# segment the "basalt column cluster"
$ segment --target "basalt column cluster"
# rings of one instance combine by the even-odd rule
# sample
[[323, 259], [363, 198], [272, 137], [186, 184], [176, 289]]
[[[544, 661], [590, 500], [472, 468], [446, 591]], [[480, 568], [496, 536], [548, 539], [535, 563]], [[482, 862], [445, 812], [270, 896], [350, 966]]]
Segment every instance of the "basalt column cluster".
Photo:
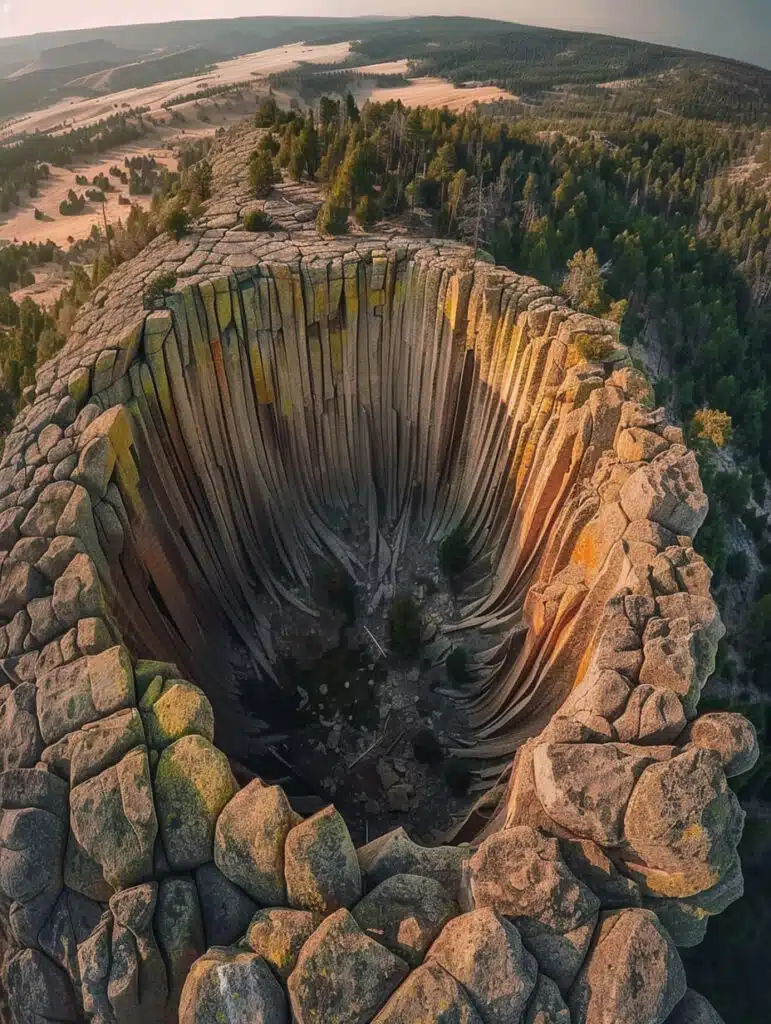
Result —
[[[316, 239], [301, 209], [298, 230], [253, 239], [238, 230], [237, 213], [223, 207], [181, 244], [159, 239], [98, 292], [68, 347], [45, 367], [6, 444], [0, 471], [0, 656], [6, 682], [0, 692], [0, 938], [5, 1009], [21, 1024], [89, 1019], [104, 1024], [244, 1022], [392, 1022], [702, 1024], [719, 1020], [705, 999], [688, 989], [677, 947], [699, 942], [707, 921], [743, 892], [737, 849], [744, 816], [726, 781], [758, 757], [753, 727], [738, 715], [696, 713], [723, 629], [709, 590], [710, 574], [691, 542], [707, 511], [694, 456], [648, 401], [649, 390], [604, 322], [574, 313], [537, 283], [475, 260], [463, 247], [394, 236], [327, 242]], [[334, 529], [342, 512], [367, 521], [368, 558], [387, 597], [400, 556], [413, 544], [433, 543], [461, 523], [470, 539], [476, 582], [463, 596], [463, 616], [447, 630], [482, 634], [464, 707], [482, 775], [491, 785], [486, 812], [471, 814], [455, 846], [418, 847], [401, 828], [356, 849], [343, 818], [332, 806], [302, 819], [280, 788], [258, 778], [239, 787], [223, 749], [232, 756], [259, 739], [261, 722], [247, 719], [222, 652], [234, 634], [248, 648], [258, 675], [270, 686], [275, 652], [263, 601], [312, 610], [309, 587], [314, 559], [332, 559], [356, 572], [358, 558]], [[179, 285], [157, 310], [141, 312], [138, 299], [154, 272], [177, 271]], [[581, 353], [604, 351], [596, 364]]]

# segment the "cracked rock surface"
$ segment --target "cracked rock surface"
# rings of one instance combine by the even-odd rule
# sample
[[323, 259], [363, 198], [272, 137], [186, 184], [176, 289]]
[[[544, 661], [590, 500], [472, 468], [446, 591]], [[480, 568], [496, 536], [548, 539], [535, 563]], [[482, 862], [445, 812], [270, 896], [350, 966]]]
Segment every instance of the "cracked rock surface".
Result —
[[[688, 989], [677, 946], [699, 941], [707, 919], [743, 893], [737, 850], [744, 816], [725, 779], [752, 767], [758, 748], [752, 725], [735, 715], [696, 712], [723, 630], [710, 590], [710, 573], [691, 542], [707, 511], [695, 461], [604, 322], [573, 312], [536, 281], [476, 261], [464, 246], [384, 232], [328, 240], [317, 237], [312, 218], [320, 196], [308, 186], [281, 185], [265, 204], [277, 230], [249, 235], [238, 226], [251, 201], [244, 177], [256, 131], [240, 127], [219, 142], [213, 156], [214, 197], [182, 242], [160, 237], [101, 286], [81, 312], [68, 345], [44, 367], [6, 442], [0, 465], [0, 991], [0, 1012], [20, 1024], [89, 1020], [102, 1024], [421, 1021], [479, 1024], [666, 1024], [719, 1020], [705, 999]], [[390, 595], [399, 552], [416, 538], [432, 544], [459, 524], [468, 529], [475, 570], [452, 635], [481, 632], [461, 702], [472, 736], [466, 750], [488, 792], [446, 843], [430, 850], [399, 829], [357, 848], [343, 817], [331, 806], [303, 816], [270, 780], [245, 779], [235, 763], [262, 728], [245, 714], [223, 650], [233, 634], [247, 644], [257, 672], [270, 676], [274, 644], [259, 601], [305, 607], [316, 556], [357, 568], [334, 522], [339, 507], [363, 522], [383, 601]], [[610, 336], [616, 348], [603, 364], [581, 362], [575, 343], [584, 335]], [[177, 274], [177, 286], [156, 310], [141, 306], [147, 283], [164, 271]]]

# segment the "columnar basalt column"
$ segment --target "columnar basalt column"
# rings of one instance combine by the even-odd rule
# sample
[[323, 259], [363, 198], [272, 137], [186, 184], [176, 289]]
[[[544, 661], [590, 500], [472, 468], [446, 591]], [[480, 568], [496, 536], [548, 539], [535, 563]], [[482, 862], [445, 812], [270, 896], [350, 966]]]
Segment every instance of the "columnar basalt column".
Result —
[[[735, 714], [695, 716], [723, 629], [710, 593], [710, 573], [691, 543], [708, 510], [694, 456], [649, 401], [650, 392], [607, 323], [576, 314], [536, 282], [477, 261], [463, 246], [397, 237], [321, 242], [307, 227], [306, 205], [294, 206], [297, 228], [254, 237], [238, 230], [239, 180], [231, 184], [221, 166], [222, 193], [194, 235], [180, 243], [159, 239], [97, 292], [66, 348], [39, 373], [35, 391], [6, 441], [0, 475], [0, 823], [0, 932], [6, 1000], [19, 1023], [89, 1019], [100, 1022], [317, 1021], [619, 1022], [655, 1024], [718, 1020], [706, 1001], [688, 989], [677, 947], [700, 941], [708, 920], [743, 892], [737, 853], [744, 815], [726, 782], [758, 757], [753, 727]], [[260, 723], [248, 723], [221, 654], [229, 636], [238, 635], [269, 686], [275, 652], [259, 600], [308, 606], [312, 558], [353, 559], [334, 526], [336, 509], [361, 509], [386, 594], [402, 549], [417, 538], [432, 543], [462, 523], [478, 572], [454, 631], [483, 634], [465, 707], [482, 778], [494, 788], [449, 845], [425, 849], [399, 829], [356, 849], [344, 820], [332, 806], [301, 819], [280, 788], [258, 778], [239, 788], [223, 749], [232, 756], [259, 739]], [[178, 287], [156, 311], [139, 309], [146, 282], [166, 268], [178, 273]], [[595, 365], [579, 355], [595, 334], [609, 354]]]

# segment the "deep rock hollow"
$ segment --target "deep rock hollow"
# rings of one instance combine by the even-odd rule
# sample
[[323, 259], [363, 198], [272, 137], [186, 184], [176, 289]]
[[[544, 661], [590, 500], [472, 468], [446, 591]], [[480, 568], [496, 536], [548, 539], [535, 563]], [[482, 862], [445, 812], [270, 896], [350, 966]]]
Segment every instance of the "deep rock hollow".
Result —
[[[241, 128], [222, 142], [214, 160], [215, 198], [188, 239], [158, 239], [96, 292], [67, 347], [44, 368], [5, 445], [0, 474], [0, 789], [0, 941], [5, 1002], [18, 1024], [92, 1019], [100, 1024], [179, 1021], [429, 1021], [669, 1024], [718, 1020], [706, 1001], [688, 989], [677, 947], [698, 943], [710, 918], [743, 893], [738, 855], [743, 814], [727, 782], [758, 757], [753, 727], [735, 714], [696, 715], [723, 628], [710, 593], [710, 573], [691, 543], [708, 510], [694, 456], [663, 416], [608, 323], [574, 313], [539, 283], [478, 261], [461, 245], [389, 234], [324, 242], [312, 230], [313, 193], [282, 185], [270, 211], [281, 229], [256, 237], [238, 229], [249, 200], [243, 171], [254, 133]], [[452, 842], [419, 846], [402, 827], [362, 842], [355, 823], [330, 805], [301, 815], [291, 793], [248, 771], [249, 758], [274, 750], [280, 656], [292, 648], [280, 630], [323, 620], [317, 585], [319, 566], [333, 567], [357, 584], [363, 676], [376, 673], [390, 600], [424, 573], [439, 541], [460, 528], [468, 542], [470, 568], [427, 632], [421, 670], [439, 672], [453, 646], [468, 650], [468, 682], [454, 695], [432, 694], [457, 710], [462, 736], [447, 725], [449, 753], [471, 766], [480, 798], [453, 819]], [[169, 269], [179, 280], [161, 308], [142, 312], [140, 297], [154, 276]], [[360, 714], [368, 699], [357, 690], [348, 710]], [[388, 731], [377, 713], [370, 733]]]

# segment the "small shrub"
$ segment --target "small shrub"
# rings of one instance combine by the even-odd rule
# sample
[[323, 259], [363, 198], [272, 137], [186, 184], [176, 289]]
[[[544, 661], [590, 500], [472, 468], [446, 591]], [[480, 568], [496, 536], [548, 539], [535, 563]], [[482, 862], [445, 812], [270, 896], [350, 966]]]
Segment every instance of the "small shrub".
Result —
[[80, 195], [75, 193], [71, 188], [68, 192], [67, 199], [62, 201], [59, 207], [60, 214], [64, 216], [73, 216], [82, 213], [85, 208], [86, 201], [82, 194]]
[[468, 567], [470, 556], [470, 544], [467, 532], [463, 526], [458, 526], [440, 541], [438, 552], [439, 567], [446, 576], [453, 577], [458, 575], [465, 571]]
[[421, 643], [421, 618], [419, 609], [413, 598], [407, 595], [397, 595], [392, 602], [389, 617], [389, 635], [391, 648], [395, 654], [406, 659], [416, 658], [419, 652]]
[[344, 614], [349, 622], [354, 620], [355, 616], [356, 592], [355, 584], [349, 575], [339, 566], [330, 566], [322, 572], [321, 584], [327, 601], [330, 607]]
[[466, 796], [468, 794], [472, 779], [472, 775], [471, 770], [465, 762], [455, 759], [451, 759], [446, 765], [444, 774], [446, 783], [452, 795], [458, 798]]
[[422, 729], [412, 738], [412, 746], [415, 759], [418, 763], [436, 767], [444, 760], [444, 754], [441, 745], [435, 734], [429, 729]]
[[612, 339], [606, 336], [583, 333], [577, 336], [575, 343], [576, 351], [582, 359], [591, 362], [603, 362], [610, 358], [615, 350], [615, 346]]
[[749, 573], [750, 566], [747, 554], [742, 550], [738, 550], [728, 555], [726, 562], [725, 571], [730, 578], [736, 581], [742, 581], [746, 579]]
[[244, 230], [250, 232], [261, 232], [270, 231], [275, 228], [275, 223], [265, 211], [260, 209], [253, 209], [244, 214], [242, 225]]
[[172, 207], [167, 214], [165, 218], [164, 225], [165, 230], [174, 237], [178, 242], [187, 232], [190, 225], [190, 214], [182, 207]]
[[723, 411], [707, 408], [702, 408], [695, 413], [690, 423], [690, 434], [692, 439], [708, 443], [717, 448], [723, 448], [731, 439], [733, 430], [731, 416]]
[[468, 658], [466, 650], [462, 647], [456, 647], [451, 651], [446, 660], [445, 666], [448, 678], [453, 685], [460, 686], [464, 686], [470, 681], [470, 677], [468, 667]]
[[105, 202], [105, 196], [104, 192], [99, 189], [90, 189], [86, 191], [86, 196], [88, 200], [93, 202], [100, 203]]
[[150, 282], [143, 295], [143, 304], [145, 308], [153, 308], [157, 300], [161, 299], [173, 289], [177, 281], [177, 276], [172, 272], [166, 272], [159, 275]]
[[34, 219], [38, 221], [42, 221], [45, 219], [45, 215], [43, 213], [39, 208], [34, 208]]

